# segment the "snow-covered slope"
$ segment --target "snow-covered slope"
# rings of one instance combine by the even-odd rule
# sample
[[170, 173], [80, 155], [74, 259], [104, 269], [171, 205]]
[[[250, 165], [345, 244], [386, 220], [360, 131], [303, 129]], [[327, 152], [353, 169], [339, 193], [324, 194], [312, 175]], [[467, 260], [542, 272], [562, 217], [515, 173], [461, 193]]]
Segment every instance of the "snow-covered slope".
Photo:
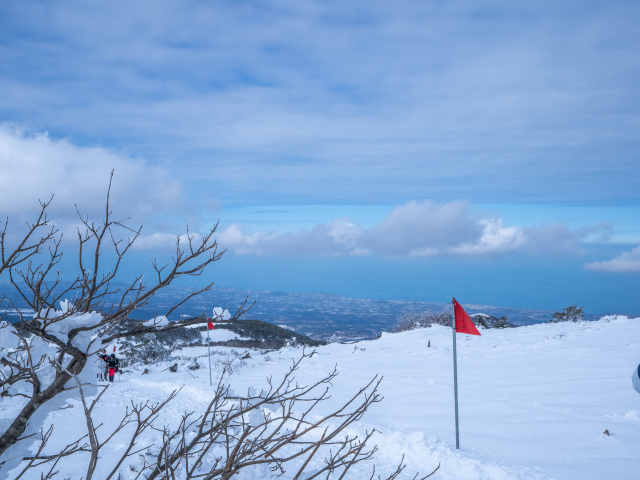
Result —
[[[439, 326], [396, 334], [384, 334], [380, 339], [352, 344], [331, 344], [317, 349], [318, 354], [303, 364], [296, 378], [307, 383], [338, 366], [340, 374], [334, 384], [331, 400], [321, 408], [328, 409], [344, 402], [374, 374], [384, 375], [381, 390], [386, 399], [372, 407], [362, 421], [349, 432], [362, 434], [373, 427], [382, 432], [373, 437], [379, 448], [375, 461], [379, 474], [391, 473], [404, 453], [407, 465], [405, 478], [411, 478], [416, 471], [427, 473], [441, 463], [441, 468], [432, 479], [640, 479], [640, 395], [633, 390], [630, 377], [640, 362], [640, 319], [606, 317], [602, 321], [573, 324], [544, 324], [504, 330], [482, 330], [482, 337], [458, 335], [458, 369], [460, 404], [461, 451], [455, 452], [451, 341], [451, 329]], [[203, 409], [210, 396], [208, 369], [186, 370], [187, 356], [205, 355], [207, 348], [199, 347], [179, 352], [183, 357], [175, 374], [165, 370], [169, 364], [152, 367], [151, 374], [127, 373], [105, 392], [95, 412], [107, 432], [132, 399], [161, 401], [175, 388], [185, 385], [178, 398], [164, 411], [163, 422], [176, 422], [183, 412]], [[237, 392], [266, 385], [266, 376], [280, 377], [302, 350], [290, 347], [264, 355], [255, 352], [229, 381]], [[60, 410], [57, 403], [40, 422], [56, 424], [53, 440], [83, 435], [85, 427], [79, 400], [68, 400], [75, 407]], [[84, 469], [81, 461], [60, 462], [60, 477], [81, 478]], [[369, 478], [370, 468], [353, 469], [351, 478]], [[228, 355], [230, 349], [216, 348], [214, 364]], [[27, 454], [29, 444], [9, 450], [10, 455]], [[108, 446], [115, 453], [123, 445], [116, 440]], [[12, 472], [0, 468], [0, 478], [12, 478]], [[129, 478], [133, 472], [123, 468], [123, 478]], [[30, 431], [38, 431], [41, 425], [30, 425]], [[104, 471], [98, 470], [95, 478], [102, 478]], [[214, 384], [220, 374], [214, 370]], [[206, 367], [206, 358], [197, 358]], [[100, 455], [108, 459], [109, 450]]]

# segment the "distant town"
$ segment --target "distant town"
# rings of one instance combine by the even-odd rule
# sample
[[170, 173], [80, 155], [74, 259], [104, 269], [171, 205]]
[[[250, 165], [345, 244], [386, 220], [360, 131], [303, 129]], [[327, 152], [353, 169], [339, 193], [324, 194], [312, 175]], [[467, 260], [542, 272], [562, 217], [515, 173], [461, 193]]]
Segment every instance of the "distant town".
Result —
[[[219, 306], [229, 310], [233, 315], [246, 299], [246, 307], [253, 305], [243, 318], [262, 320], [319, 340], [325, 340], [333, 335], [345, 340], [352, 340], [374, 338], [383, 332], [392, 330], [404, 312], [440, 312], [451, 308], [449, 304], [442, 303], [394, 300], [378, 300], [349, 298], [338, 294], [267, 291], [248, 291], [214, 286], [209, 292], [204, 292], [173, 312], [168, 320], [178, 320], [182, 316], [211, 315], [213, 308]], [[506, 316], [512, 324], [519, 326], [550, 322], [554, 311], [471, 304], [464, 304], [469, 314], [483, 313], [498, 317]], [[165, 314], [173, 305], [188, 295], [193, 289], [189, 287], [171, 287], [160, 290], [148, 305], [135, 311], [133, 318], [143, 320]], [[10, 284], [2, 283], [0, 287], [0, 292], [7, 294], [15, 303], [18, 308], [23, 308], [27, 305], [11, 291]], [[602, 315], [586, 312], [585, 320], [596, 320]]]

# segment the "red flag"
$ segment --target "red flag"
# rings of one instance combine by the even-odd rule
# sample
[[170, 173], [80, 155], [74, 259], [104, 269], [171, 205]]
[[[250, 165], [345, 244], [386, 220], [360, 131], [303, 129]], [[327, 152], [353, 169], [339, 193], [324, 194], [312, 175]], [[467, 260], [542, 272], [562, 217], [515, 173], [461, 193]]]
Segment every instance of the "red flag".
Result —
[[454, 307], [455, 319], [456, 332], [460, 333], [464, 333], [474, 335], [481, 335], [477, 329], [473, 322], [465, 311], [459, 303], [453, 298]]
[[[215, 329], [214, 324], [210, 321], [209, 321], [207, 326], [208, 330], [213, 330]], [[210, 320], [209, 317], [208, 320]]]

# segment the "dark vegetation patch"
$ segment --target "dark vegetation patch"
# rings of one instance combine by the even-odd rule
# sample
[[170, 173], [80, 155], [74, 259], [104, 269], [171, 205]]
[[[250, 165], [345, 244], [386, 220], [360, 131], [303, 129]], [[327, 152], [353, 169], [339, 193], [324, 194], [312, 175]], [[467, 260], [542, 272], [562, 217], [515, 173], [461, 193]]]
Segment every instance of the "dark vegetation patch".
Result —
[[504, 328], [517, 328], [517, 325], [510, 323], [508, 318], [504, 316], [500, 318], [491, 315], [483, 314], [471, 314], [470, 317], [476, 326], [481, 326], [488, 329], [493, 328], [501, 329]]
[[[312, 339], [308, 337], [280, 327], [276, 325], [258, 320], [241, 320], [217, 325], [216, 324], [215, 329], [226, 329], [232, 331], [240, 336], [249, 338], [253, 341], [261, 342], [263, 346], [257, 348], [265, 348], [263, 344], [268, 342], [280, 346], [270, 348], [280, 348], [288, 342], [292, 342], [312, 346], [320, 346], [326, 344], [326, 342]], [[231, 340], [223, 344], [231, 346], [228, 342], [245, 342], [240, 340]], [[204, 332], [207, 326], [204, 326], [199, 329]]]
[[[451, 326], [452, 318], [451, 313], [446, 311], [436, 312], [420, 312], [410, 311], [403, 313], [395, 327], [393, 332], [399, 332], [412, 330], [422, 328], [427, 328], [434, 324], [446, 326]], [[477, 313], [468, 315], [476, 326], [491, 329], [516, 328], [517, 326], [509, 322], [508, 318], [504, 316], [500, 318], [486, 314], [479, 314]]]
[[[312, 346], [325, 345], [323, 341], [314, 340], [308, 337], [260, 320], [240, 320], [221, 324], [215, 324], [216, 329], [229, 330], [246, 339], [239, 339], [211, 342], [211, 346], [223, 346], [241, 348], [278, 349], [289, 343], [294, 343]], [[207, 326], [205, 324], [196, 328], [184, 328], [163, 332], [154, 333], [158, 342], [166, 346], [195, 346], [206, 345], [206, 338], [200, 332], [206, 332]], [[136, 320], [125, 320], [118, 325], [117, 331], [123, 331], [132, 329], [142, 321]]]

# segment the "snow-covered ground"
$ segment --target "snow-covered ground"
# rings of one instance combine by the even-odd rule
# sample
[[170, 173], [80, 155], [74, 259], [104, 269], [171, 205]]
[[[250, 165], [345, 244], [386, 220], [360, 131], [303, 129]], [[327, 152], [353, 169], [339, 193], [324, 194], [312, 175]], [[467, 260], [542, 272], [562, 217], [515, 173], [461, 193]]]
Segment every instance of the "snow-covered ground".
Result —
[[[379, 448], [375, 461], [377, 473], [390, 474], [404, 453], [406, 479], [418, 471], [426, 473], [441, 465], [433, 479], [640, 479], [640, 395], [632, 389], [631, 376], [640, 361], [640, 320], [608, 317], [598, 322], [547, 324], [500, 330], [481, 330], [481, 337], [458, 334], [458, 370], [460, 405], [461, 451], [455, 449], [451, 338], [451, 329], [441, 326], [395, 334], [384, 334], [380, 339], [352, 344], [332, 344], [317, 349], [319, 354], [303, 363], [296, 378], [307, 383], [338, 367], [331, 400], [322, 406], [323, 411], [342, 404], [376, 373], [385, 376], [380, 388], [385, 400], [372, 406], [361, 422], [349, 432], [362, 434], [373, 427], [382, 432], [373, 437]], [[202, 409], [211, 397], [206, 357], [197, 359], [205, 367], [195, 371], [186, 370], [187, 357], [207, 354], [204, 346], [178, 352], [183, 358], [176, 373], [165, 370], [170, 364], [157, 365], [145, 376], [140, 371], [124, 374], [121, 381], [110, 386], [95, 409], [105, 432], [114, 426], [131, 400], [161, 401], [173, 390], [184, 385], [178, 397], [164, 410], [163, 423], [175, 422], [183, 412]], [[300, 348], [289, 347], [266, 355], [253, 351], [244, 368], [228, 379], [236, 392], [265, 385], [267, 376], [281, 377], [301, 354]], [[74, 408], [59, 409], [69, 405], [55, 404], [32, 420], [29, 431], [36, 431], [44, 424], [55, 423], [54, 440], [86, 434], [80, 401], [72, 398], [68, 401]], [[59, 463], [60, 478], [81, 478], [85, 468], [78, 459]], [[101, 455], [105, 458], [123, 448], [122, 442], [113, 441]], [[229, 355], [230, 349], [215, 347], [214, 365]], [[369, 478], [369, 467], [352, 470], [352, 478]], [[0, 478], [11, 478], [18, 471], [12, 463], [11, 470], [0, 467]], [[7, 450], [12, 456], [29, 452], [29, 444]], [[94, 478], [103, 478], [110, 462], [103, 461]], [[123, 479], [133, 475], [128, 469], [123, 469]], [[214, 370], [214, 386], [220, 371]]]
[[245, 339], [239, 335], [231, 330], [223, 329], [214, 329], [216, 330], [202, 331], [200, 332], [204, 342], [207, 342], [207, 338], [212, 342], [223, 342], [236, 339]]

